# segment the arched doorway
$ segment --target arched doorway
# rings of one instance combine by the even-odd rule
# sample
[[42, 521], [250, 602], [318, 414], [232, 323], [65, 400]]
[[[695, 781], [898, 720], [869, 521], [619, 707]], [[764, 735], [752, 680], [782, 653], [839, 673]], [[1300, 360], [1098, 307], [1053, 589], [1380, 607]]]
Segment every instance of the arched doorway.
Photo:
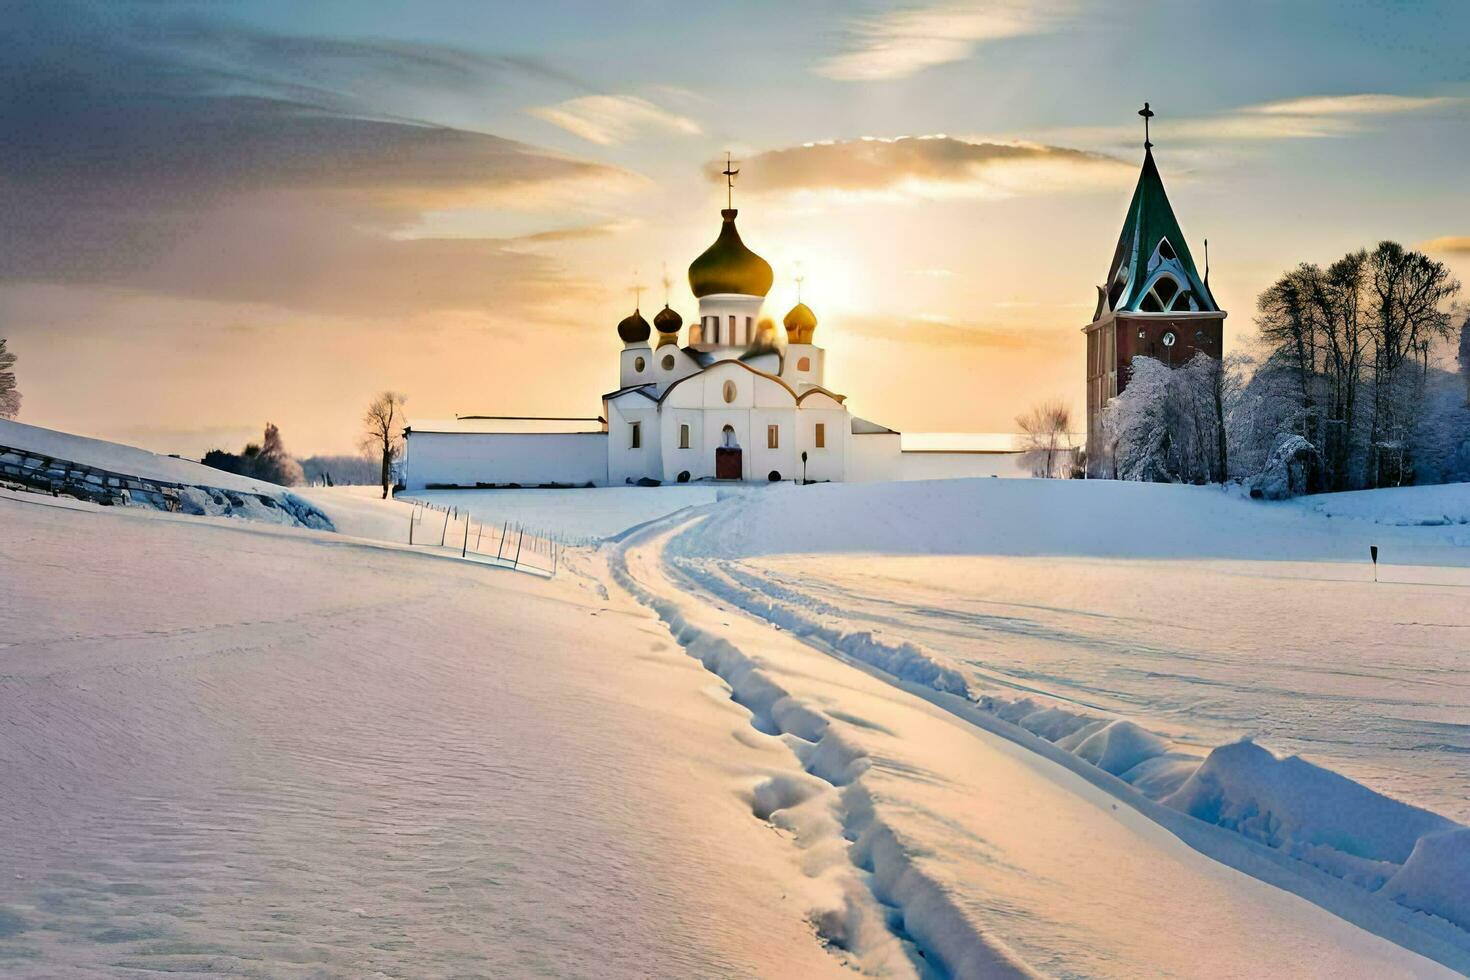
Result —
[[721, 445], [715, 449], [715, 473], [716, 479], [738, 480], [742, 478], [743, 468], [743, 455], [733, 426], [728, 424], [722, 428]]

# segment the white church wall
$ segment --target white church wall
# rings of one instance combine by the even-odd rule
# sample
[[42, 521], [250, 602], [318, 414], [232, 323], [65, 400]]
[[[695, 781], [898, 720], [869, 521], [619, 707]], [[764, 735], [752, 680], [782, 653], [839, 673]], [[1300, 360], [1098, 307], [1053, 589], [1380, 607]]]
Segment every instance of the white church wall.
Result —
[[[849, 414], [843, 408], [809, 408], [813, 398], [802, 402], [802, 407], [796, 414], [799, 437], [799, 448], [807, 452], [806, 478], [810, 480], [837, 481], [848, 479], [848, 461], [851, 438], [850, 431], [851, 426]], [[820, 449], [816, 445], [816, 428], [819, 423], [824, 427], [824, 445]], [[800, 478], [801, 465], [798, 452], [793, 476]]]
[[405, 482], [408, 490], [420, 490], [433, 485], [474, 487], [479, 484], [537, 486], [551, 483], [573, 485], [607, 482], [607, 433], [442, 433], [413, 431], [409, 433]]
[[[639, 394], [634, 394], [606, 401], [608, 422], [607, 461], [607, 482], [611, 485], [620, 485], [646, 477], [662, 480], [658, 405]], [[634, 422], [638, 424], [637, 446], [633, 445]]]
[[656, 350], [651, 361], [651, 379], [656, 381], [661, 392], [674, 383], [699, 371], [701, 366], [681, 348], [671, 344]]
[[823, 385], [824, 369], [823, 361], [824, 353], [821, 348], [810, 344], [788, 344], [786, 349], [782, 377], [799, 390], [802, 384]]
[[[692, 480], [712, 478], [714, 474], [714, 448], [706, 443], [702, 412], [694, 408], [678, 408], [666, 404], [661, 414], [661, 451], [665, 480], [676, 481], [679, 473], [688, 471]], [[681, 446], [681, 429], [688, 426], [688, 446]]]
[[[798, 434], [796, 421], [797, 411], [788, 395], [786, 408], [755, 408], [749, 412], [751, 444], [745, 451], [747, 478], [756, 481], [767, 480], [772, 472], [779, 474], [778, 479], [789, 480], [799, 476]], [[777, 434], [777, 448], [770, 448], [769, 427], [775, 425]]]
[[647, 344], [633, 347], [627, 347], [620, 353], [620, 375], [619, 388], [656, 381], [653, 354]]

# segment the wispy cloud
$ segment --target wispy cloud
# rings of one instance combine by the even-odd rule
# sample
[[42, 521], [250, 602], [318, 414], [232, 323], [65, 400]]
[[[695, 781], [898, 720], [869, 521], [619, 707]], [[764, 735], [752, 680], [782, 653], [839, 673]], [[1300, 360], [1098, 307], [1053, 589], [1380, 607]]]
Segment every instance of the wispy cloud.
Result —
[[601, 145], [627, 143], [644, 131], [653, 130], [698, 136], [704, 130], [693, 119], [670, 112], [645, 99], [630, 95], [593, 95], [571, 99], [555, 105], [528, 108], [527, 112], [591, 142]]
[[[1005, 197], [1111, 185], [1131, 178], [1133, 168], [1112, 157], [1063, 147], [1024, 143], [971, 142], [943, 135], [817, 142], [755, 154], [742, 162], [742, 189], [757, 193], [811, 193], [899, 200], [954, 197]], [[707, 166], [708, 177], [718, 181], [722, 161]]]
[[[1155, 132], [1160, 139], [1178, 143], [1205, 143], [1340, 138], [1384, 126], [1389, 118], [1427, 112], [1462, 110], [1470, 106], [1470, 99], [1446, 96], [1408, 96], [1377, 93], [1360, 93], [1347, 95], [1298, 97], [1244, 106], [1214, 115], [1174, 119], [1167, 116], [1155, 121]], [[1085, 143], [1133, 141], [1139, 133], [1136, 124], [1102, 127], [1070, 127], [1047, 131], [1047, 137]]]
[[368, 40], [282, 37], [235, 25], [208, 25], [151, 14], [147, 20], [103, 24], [61, 4], [31, 11], [20, 26], [31, 43], [19, 55], [0, 61], [0, 117], [9, 122], [0, 155], [7, 204], [0, 212], [0, 280], [102, 285], [332, 313], [406, 315], [429, 309], [530, 308], [571, 288], [553, 263], [512, 239], [431, 239], [406, 237], [426, 211], [487, 203], [537, 212], [586, 197], [588, 184], [604, 188], [638, 182], [624, 171], [482, 132], [437, 125], [374, 110], [381, 89], [463, 92], [479, 89], [489, 73], [527, 69], [451, 49]]
[[931, 316], [860, 316], [843, 316], [835, 326], [846, 334], [852, 334], [889, 342], [952, 348], [962, 347], [1022, 351], [1035, 349], [1038, 343], [1036, 331], [1008, 328]]
[[1417, 247], [1426, 252], [1458, 254], [1470, 254], [1470, 236], [1441, 236], [1422, 243]]
[[850, 22], [846, 34], [846, 50], [821, 61], [812, 69], [819, 75], [842, 81], [872, 81], [907, 77], [928, 68], [969, 58], [982, 43], [1049, 31], [1073, 11], [1071, 0], [951, 0], [924, 6], [903, 8]]

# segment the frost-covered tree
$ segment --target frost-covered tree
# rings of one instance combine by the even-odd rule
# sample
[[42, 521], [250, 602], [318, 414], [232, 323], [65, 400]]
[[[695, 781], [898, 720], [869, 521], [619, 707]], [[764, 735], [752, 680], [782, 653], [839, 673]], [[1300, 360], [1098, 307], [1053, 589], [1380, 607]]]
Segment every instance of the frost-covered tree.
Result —
[[1071, 435], [1071, 417], [1069, 408], [1062, 400], [1053, 400], [1033, 406], [1028, 412], [1016, 417], [1015, 421], [1021, 431], [1024, 456], [1033, 476], [1045, 478], [1066, 478], [1071, 474], [1074, 454]]
[[259, 452], [254, 461], [254, 474], [257, 478], [284, 486], [297, 486], [305, 482], [302, 468], [299, 462], [286, 451], [277, 426], [269, 422], [265, 428], [263, 441]]
[[402, 410], [406, 399], [402, 394], [391, 391], [384, 391], [371, 402], [364, 416], [364, 434], [362, 440], [362, 448], [365, 453], [370, 453], [380, 460], [380, 475], [383, 499], [387, 499], [393, 484], [392, 469], [394, 461], [401, 451], [403, 430], [405, 421]]
[[[1369, 255], [1368, 272], [1371, 307], [1369, 326], [1373, 347], [1372, 372], [1373, 396], [1367, 469], [1369, 483], [1374, 486], [1401, 485], [1412, 480], [1413, 452], [1412, 436], [1422, 407], [1429, 354], [1435, 343], [1451, 337], [1451, 317], [1444, 307], [1461, 288], [1444, 264], [1392, 242], [1383, 242]], [[1414, 358], [1422, 358], [1423, 370], [1415, 371]]]
[[[1247, 455], [1262, 464], [1287, 435], [1301, 436], [1312, 449], [1297, 456], [1311, 461], [1306, 475], [1309, 491], [1353, 489], [1406, 482], [1414, 471], [1415, 439], [1422, 413], [1431, 352], [1451, 331], [1445, 305], [1460, 288], [1445, 266], [1397, 244], [1386, 241], [1372, 250], [1351, 253], [1324, 269], [1306, 263], [1286, 273], [1259, 296], [1256, 321], [1262, 346], [1261, 366], [1244, 394], [1248, 414], [1271, 413], [1277, 421], [1267, 427], [1231, 435], [1250, 445]], [[1294, 403], [1288, 412], [1280, 402], [1285, 395]]]
[[16, 355], [7, 349], [7, 341], [0, 337], [0, 418], [12, 419], [19, 413], [21, 401], [13, 368], [18, 359]]
[[216, 449], [208, 451], [202, 459], [203, 464], [225, 471], [286, 486], [296, 486], [305, 482], [301, 464], [285, 450], [277, 425], [267, 423], [262, 444], [248, 443], [239, 455]]
[[1457, 357], [1461, 376], [1465, 386], [1466, 398], [1466, 404], [1470, 407], [1470, 315], [1467, 315], [1460, 328]]
[[1227, 423], [1236, 417], [1236, 405], [1240, 395], [1241, 360], [1235, 357], [1223, 363], [1201, 352], [1184, 365], [1172, 369], [1152, 357], [1135, 357], [1131, 364], [1128, 384], [1120, 395], [1110, 401], [1104, 415], [1104, 433], [1112, 445], [1117, 478], [1128, 480], [1201, 483], [1222, 481], [1228, 477], [1229, 443]]

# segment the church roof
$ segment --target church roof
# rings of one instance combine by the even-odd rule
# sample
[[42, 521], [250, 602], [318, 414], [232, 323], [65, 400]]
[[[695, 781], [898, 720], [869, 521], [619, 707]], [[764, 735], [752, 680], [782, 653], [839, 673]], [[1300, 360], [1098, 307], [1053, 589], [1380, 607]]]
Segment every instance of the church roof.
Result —
[[738, 294], [764, 297], [773, 284], [773, 273], [769, 263], [745, 246], [735, 226], [737, 210], [728, 208], [721, 211], [723, 223], [716, 241], [689, 266], [688, 275], [690, 286], [696, 298], [714, 294]]
[[[1100, 312], [1219, 311], [1208, 286], [1198, 272], [1184, 236], [1169, 201], [1150, 148], [1146, 147], [1145, 158], [1104, 287], [1106, 302]], [[1151, 302], [1149, 298], [1156, 282], [1165, 273], [1175, 279], [1178, 287], [1177, 295], [1172, 289], [1159, 290]], [[1159, 309], [1152, 308], [1160, 298], [1164, 305]]]

